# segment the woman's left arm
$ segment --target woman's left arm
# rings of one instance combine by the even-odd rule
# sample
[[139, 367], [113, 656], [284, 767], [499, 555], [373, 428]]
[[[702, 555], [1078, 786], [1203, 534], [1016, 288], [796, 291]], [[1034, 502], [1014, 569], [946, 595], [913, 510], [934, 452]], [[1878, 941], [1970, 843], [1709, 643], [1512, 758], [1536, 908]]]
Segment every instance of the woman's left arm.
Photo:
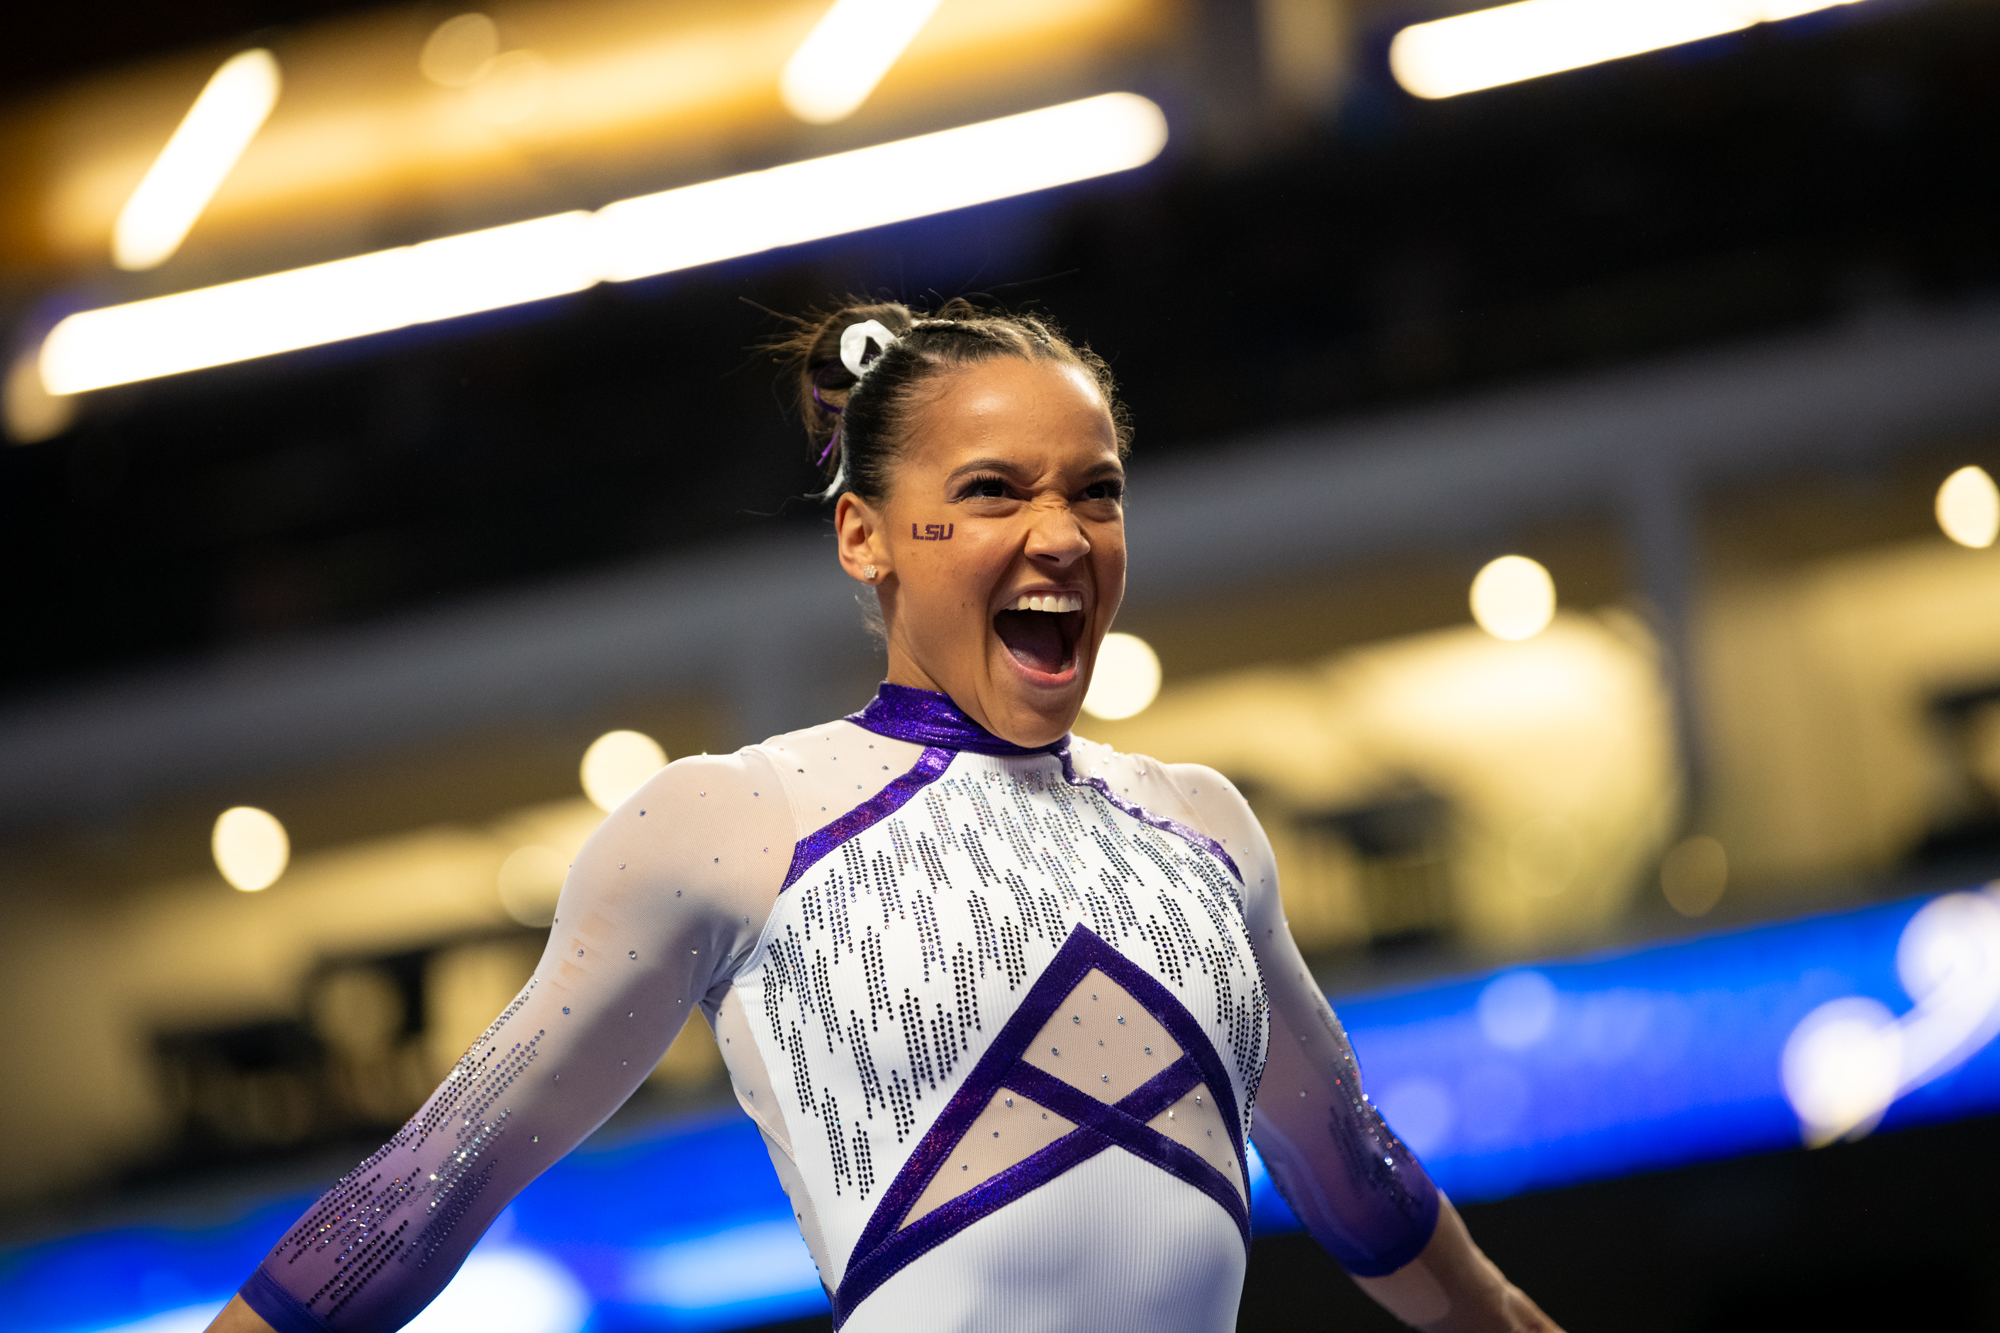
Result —
[[1270, 997], [1270, 1046], [1255, 1109], [1253, 1138], [1279, 1192], [1312, 1236], [1347, 1269], [1364, 1291], [1405, 1322], [1434, 1333], [1560, 1333], [1559, 1329], [1480, 1252], [1455, 1210], [1367, 1097], [1347, 1035], [1307, 968], [1286, 925], [1270, 843], [1242, 796], [1220, 775], [1198, 765], [1173, 765], [1173, 780], [1206, 831], [1232, 855], [1245, 882], [1245, 921]]

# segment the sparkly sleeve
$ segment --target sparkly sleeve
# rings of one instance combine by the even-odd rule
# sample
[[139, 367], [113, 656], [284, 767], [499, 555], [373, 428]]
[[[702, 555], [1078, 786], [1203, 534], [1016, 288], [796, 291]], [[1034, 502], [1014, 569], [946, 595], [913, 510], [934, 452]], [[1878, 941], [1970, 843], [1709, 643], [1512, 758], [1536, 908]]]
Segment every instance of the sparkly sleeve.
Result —
[[318, 1200], [268, 1255], [240, 1291], [245, 1301], [280, 1333], [370, 1333], [401, 1327], [442, 1289], [491, 1221], [514, 1195], [606, 1119], [650, 1072], [688, 1016], [749, 952], [774, 897], [793, 836], [790, 810], [765, 759], [748, 751], [673, 763], [606, 819], [581, 850], [562, 891], [549, 942], [533, 977], [401, 1130]]
[[1269, 1047], [1255, 1112], [1253, 1139], [1279, 1191], [1311, 1235], [1355, 1277], [1376, 1277], [1398, 1270], [1422, 1253], [1438, 1223], [1441, 1196], [1413, 1152], [1395, 1135], [1363, 1090], [1359, 1067], [1342, 1026], [1307, 969], [1286, 925], [1270, 843], [1243, 799], [1219, 774], [1194, 766], [1175, 765], [1175, 780], [1209, 834], [1223, 843], [1240, 866], [1246, 882], [1245, 921], [1260, 962], [1271, 1003]]

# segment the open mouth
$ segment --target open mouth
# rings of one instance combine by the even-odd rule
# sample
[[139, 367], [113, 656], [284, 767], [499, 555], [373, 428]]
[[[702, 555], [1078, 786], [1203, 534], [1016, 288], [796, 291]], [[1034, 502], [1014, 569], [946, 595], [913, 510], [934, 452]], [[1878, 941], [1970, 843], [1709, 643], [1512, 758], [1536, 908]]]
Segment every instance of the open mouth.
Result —
[[1076, 650], [1084, 630], [1085, 620], [1081, 597], [1074, 594], [1023, 596], [1011, 607], [994, 615], [994, 629], [1004, 647], [1020, 666], [1034, 674], [1059, 677], [1071, 673], [1076, 666]]

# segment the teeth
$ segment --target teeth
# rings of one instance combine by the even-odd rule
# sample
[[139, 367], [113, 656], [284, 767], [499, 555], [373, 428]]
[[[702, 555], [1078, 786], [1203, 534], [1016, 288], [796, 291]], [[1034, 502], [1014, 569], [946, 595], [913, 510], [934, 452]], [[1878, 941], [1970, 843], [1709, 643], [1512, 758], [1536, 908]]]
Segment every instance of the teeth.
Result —
[[1057, 613], [1083, 610], [1083, 598], [1076, 594], [1050, 594], [1046, 595], [1021, 595], [1010, 609], [1018, 611], [1040, 611]]

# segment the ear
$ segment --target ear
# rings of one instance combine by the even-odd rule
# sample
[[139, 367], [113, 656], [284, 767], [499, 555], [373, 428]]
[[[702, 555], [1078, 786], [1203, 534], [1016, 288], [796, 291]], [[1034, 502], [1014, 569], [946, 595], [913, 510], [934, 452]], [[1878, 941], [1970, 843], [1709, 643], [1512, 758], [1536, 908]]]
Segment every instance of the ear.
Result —
[[[839, 558], [843, 568], [852, 578], [880, 588], [892, 569], [883, 518], [874, 507], [853, 492], [843, 493], [838, 501], [834, 518]], [[875, 570], [875, 577], [871, 579], [866, 574], [871, 565]]]

